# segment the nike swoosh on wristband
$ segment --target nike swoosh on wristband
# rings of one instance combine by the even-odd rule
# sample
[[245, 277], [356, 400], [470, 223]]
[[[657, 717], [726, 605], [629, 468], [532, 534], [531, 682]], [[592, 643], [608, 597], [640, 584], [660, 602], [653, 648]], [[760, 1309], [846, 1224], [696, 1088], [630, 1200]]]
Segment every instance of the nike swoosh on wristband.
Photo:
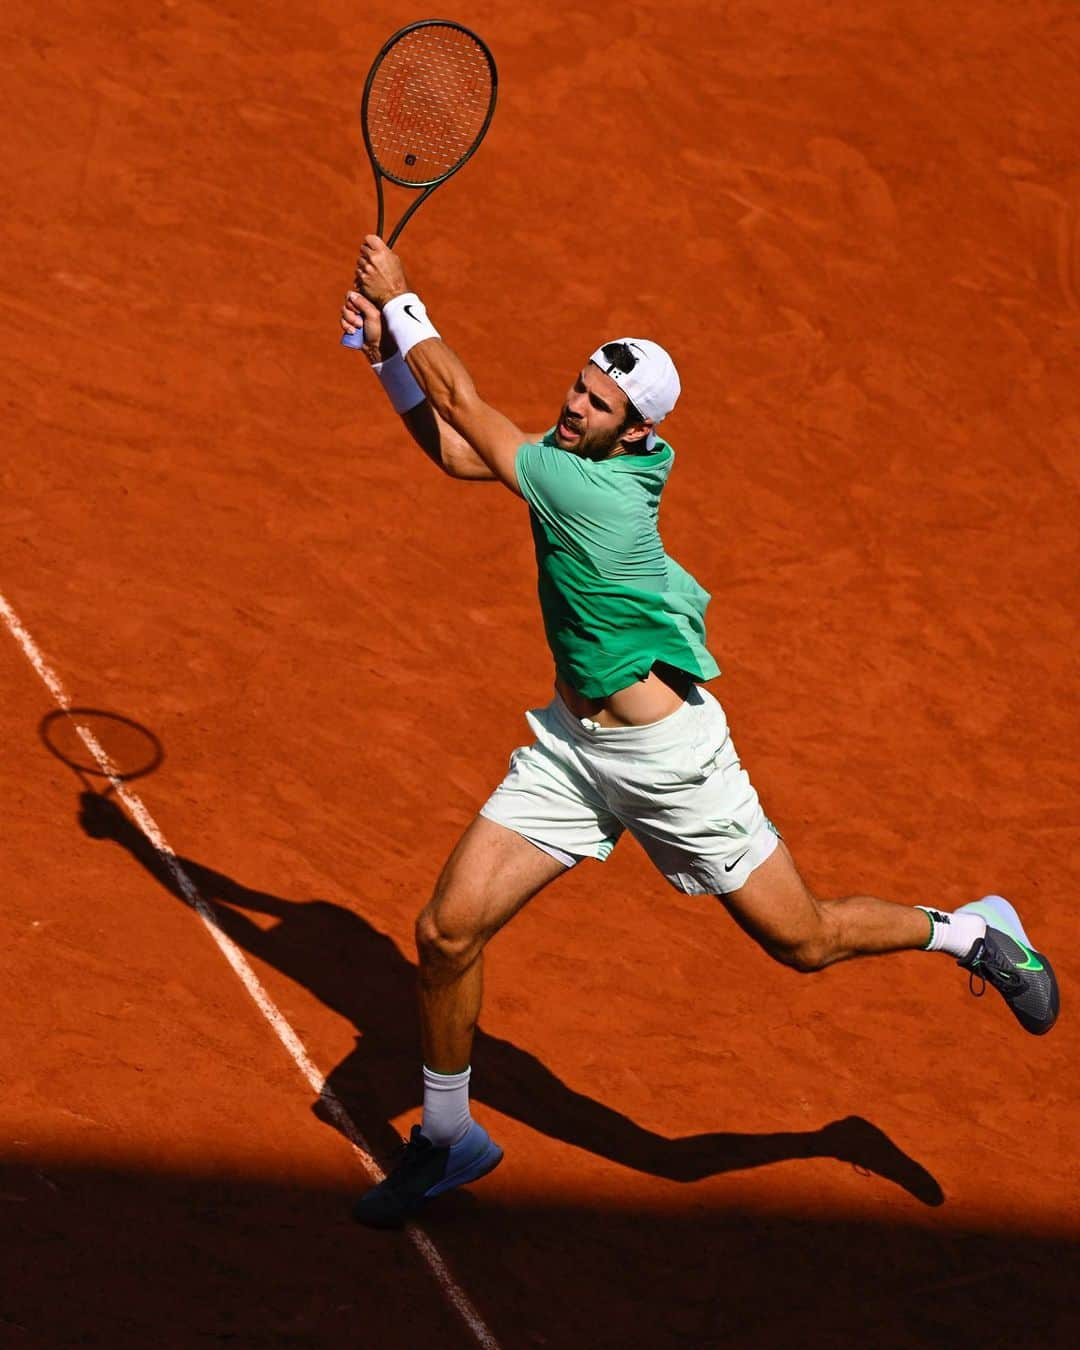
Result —
[[406, 304], [403, 308], [404, 312], [408, 314], [410, 318], [417, 322], [422, 322], [421, 318], [412, 312], [412, 308], [410, 304]]

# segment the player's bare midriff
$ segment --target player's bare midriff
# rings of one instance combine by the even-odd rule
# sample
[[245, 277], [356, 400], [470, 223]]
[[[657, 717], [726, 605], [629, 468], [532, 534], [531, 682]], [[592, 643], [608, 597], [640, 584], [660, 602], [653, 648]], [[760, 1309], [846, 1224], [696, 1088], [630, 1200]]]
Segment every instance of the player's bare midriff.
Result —
[[645, 679], [601, 699], [585, 698], [560, 677], [556, 678], [555, 687], [571, 712], [578, 718], [587, 718], [604, 727], [639, 726], [660, 721], [678, 710], [686, 700], [692, 682], [690, 676], [669, 667], [656, 666]]

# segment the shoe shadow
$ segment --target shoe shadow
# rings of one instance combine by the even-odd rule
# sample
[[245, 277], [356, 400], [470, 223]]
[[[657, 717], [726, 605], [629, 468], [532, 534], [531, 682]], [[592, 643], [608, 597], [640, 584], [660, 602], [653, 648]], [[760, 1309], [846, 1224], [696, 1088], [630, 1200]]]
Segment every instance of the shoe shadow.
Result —
[[[219, 928], [241, 948], [302, 985], [357, 1029], [357, 1047], [327, 1076], [326, 1091], [341, 1102], [375, 1152], [386, 1158], [400, 1148], [400, 1138], [389, 1122], [419, 1103], [421, 1057], [415, 1005], [415, 969], [392, 941], [357, 914], [327, 900], [292, 900], [248, 887], [189, 858], [174, 859], [212, 909]], [[935, 1178], [870, 1122], [856, 1116], [833, 1122], [818, 1130], [759, 1134], [716, 1132], [671, 1139], [644, 1128], [617, 1111], [567, 1086], [533, 1055], [478, 1028], [473, 1054], [475, 1097], [492, 1107], [551, 1137], [640, 1172], [682, 1182], [793, 1159], [834, 1158], [891, 1181], [928, 1206], [942, 1205], [944, 1196]], [[187, 905], [172, 863], [112, 800], [88, 791], [81, 794], [79, 822], [88, 836], [118, 843], [169, 893]], [[321, 1120], [334, 1124], [322, 1098], [313, 1108]], [[248, 915], [271, 916], [279, 921], [266, 929]]]

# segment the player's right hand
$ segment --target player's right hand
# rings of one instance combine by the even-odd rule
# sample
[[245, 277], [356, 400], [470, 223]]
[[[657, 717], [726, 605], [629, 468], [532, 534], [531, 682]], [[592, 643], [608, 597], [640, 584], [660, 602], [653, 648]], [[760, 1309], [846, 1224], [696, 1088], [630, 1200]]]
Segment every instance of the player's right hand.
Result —
[[403, 266], [397, 254], [391, 251], [380, 237], [372, 234], [365, 237], [357, 263], [356, 285], [370, 301], [381, 309], [391, 298], [408, 292], [410, 288]]

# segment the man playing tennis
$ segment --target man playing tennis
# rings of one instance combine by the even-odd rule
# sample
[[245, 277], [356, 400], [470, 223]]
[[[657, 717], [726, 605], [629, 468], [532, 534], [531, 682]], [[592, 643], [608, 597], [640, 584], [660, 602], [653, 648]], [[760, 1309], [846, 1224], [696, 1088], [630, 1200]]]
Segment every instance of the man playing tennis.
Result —
[[346, 333], [363, 329], [366, 354], [415, 441], [448, 475], [467, 480], [498, 480], [528, 504], [538, 566], [541, 610], [555, 665], [555, 698], [526, 716], [536, 741], [515, 751], [509, 772], [456, 845], [417, 924], [424, 1091], [423, 1113], [395, 1170], [356, 1205], [356, 1219], [374, 1227], [397, 1227], [432, 1197], [482, 1176], [498, 1164], [503, 1152], [470, 1116], [468, 1090], [472, 1040], [481, 1005], [483, 949], [490, 938], [547, 884], [584, 858], [605, 859], [629, 829], [670, 884], [685, 894], [716, 894], [742, 929], [774, 958], [806, 973], [857, 956], [922, 949], [948, 952], [969, 974], [997, 988], [1025, 1030], [1042, 1035], [1053, 1027], [1060, 1005], [1051, 963], [1032, 947], [1011, 904], [991, 895], [950, 913], [858, 895], [822, 900], [809, 891], [739, 762], [721, 705], [699, 684], [720, 673], [704, 642], [707, 593], [665, 553], [657, 528], [659, 501], [674, 453], [655, 431], [681, 392], [676, 367], [661, 346], [630, 337], [601, 345], [575, 375], [552, 432], [531, 437], [480, 398], [464, 365], [439, 336], [396, 256], [376, 235], [367, 236], [340, 318]]

